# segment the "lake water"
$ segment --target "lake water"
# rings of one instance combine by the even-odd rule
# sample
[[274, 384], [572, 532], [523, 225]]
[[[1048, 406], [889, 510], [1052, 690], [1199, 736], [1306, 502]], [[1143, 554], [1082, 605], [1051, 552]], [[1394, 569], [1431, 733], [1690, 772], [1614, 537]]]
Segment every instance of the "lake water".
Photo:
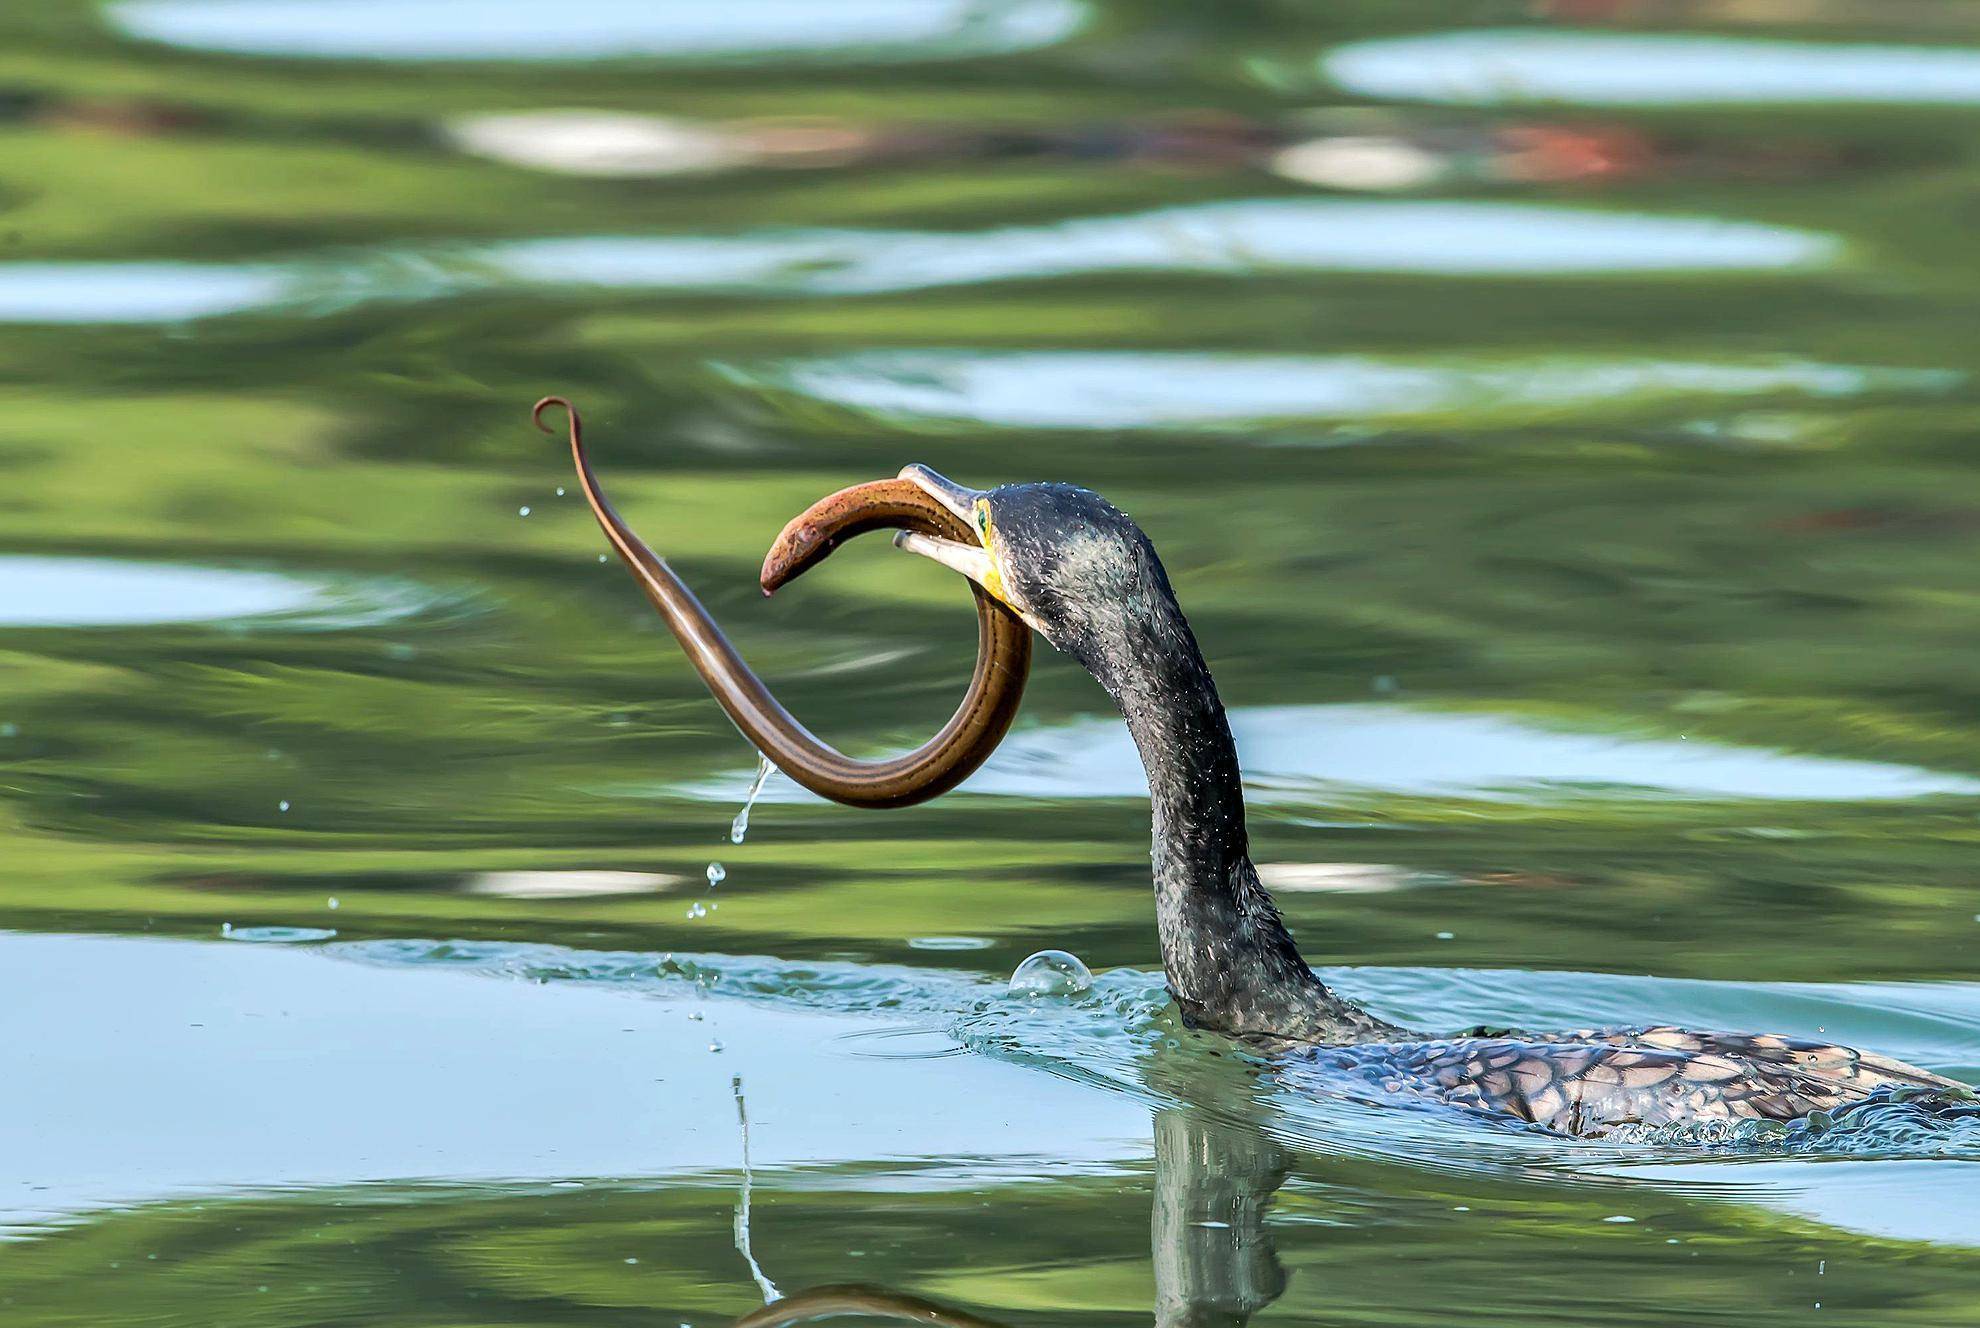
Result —
[[[1980, 1321], [1980, 1122], [1884, 1111], [1827, 1128], [1593, 1143], [1341, 1100], [1176, 1021], [1162, 990], [1149, 895], [1145, 787], [1125, 733], [1083, 671], [1041, 648], [1019, 728], [962, 791], [905, 813], [848, 811], [770, 780], [740, 844], [729, 837], [754, 761], [605, 548], [531, 402], [551, 391], [578, 401], [612, 493], [807, 723], [860, 754], [919, 742], [960, 694], [975, 633], [951, 575], [868, 540], [769, 602], [754, 571], [782, 522], [823, 493], [922, 461], [968, 484], [1063, 478], [1103, 490], [1155, 538], [1234, 714], [1261, 870], [1328, 981], [1411, 1027], [1659, 1022], [1827, 1036], [1980, 1081], [1980, 263], [1980, 8], [1906, 0], [1176, 4], [1137, 0], [58, 0], [0, 14], [0, 1321], [25, 1328], [722, 1327], [771, 1303], [789, 1324], [840, 1312], [959, 1325], [1970, 1325]], [[1081, 995], [1011, 995], [1009, 973], [1039, 949], [1072, 951], [1098, 975]]]

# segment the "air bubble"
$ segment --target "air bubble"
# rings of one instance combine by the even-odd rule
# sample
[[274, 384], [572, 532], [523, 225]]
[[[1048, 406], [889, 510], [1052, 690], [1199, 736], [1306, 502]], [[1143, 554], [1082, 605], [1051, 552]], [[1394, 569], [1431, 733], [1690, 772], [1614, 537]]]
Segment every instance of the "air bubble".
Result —
[[1076, 995], [1089, 990], [1092, 984], [1092, 973], [1079, 958], [1063, 950], [1050, 949], [1034, 953], [1019, 964], [1010, 979], [1009, 989], [1012, 993], [1033, 996], [1061, 996]]

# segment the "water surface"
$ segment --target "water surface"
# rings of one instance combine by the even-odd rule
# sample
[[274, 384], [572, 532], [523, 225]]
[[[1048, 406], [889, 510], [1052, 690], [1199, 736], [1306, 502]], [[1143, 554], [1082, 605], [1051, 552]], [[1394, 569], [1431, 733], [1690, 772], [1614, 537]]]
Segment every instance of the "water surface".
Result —
[[[1140, 769], [1092, 681], [1041, 649], [1018, 730], [963, 793], [906, 813], [853, 813], [770, 782], [740, 844], [730, 838], [753, 762], [604, 548], [530, 402], [556, 391], [582, 404], [611, 491], [810, 725], [851, 752], [901, 750], [941, 722], [962, 688], [974, 634], [958, 587], [873, 540], [765, 602], [753, 578], [768, 539], [818, 495], [922, 461], [969, 483], [1071, 479], [1106, 492], [1154, 536], [1230, 704], [1245, 757], [1255, 853], [1315, 965], [1388, 1018], [1425, 1031], [1665, 1020], [1836, 1038], [1980, 1079], [1980, 616], [1971, 214], [1980, 23], [1960, 5], [1217, 5], [1055, 0], [522, 4], [501, 0], [74, 0], [0, 17], [0, 1046], [0, 1320], [30, 1328], [724, 1324], [766, 1302], [852, 1282], [1016, 1326], [1183, 1322], [1965, 1325], [1980, 1318], [1975, 1121], [1889, 1108], [1797, 1130], [1585, 1143], [1367, 1101], [1179, 1026], [1158, 975]], [[1012, 997], [1008, 974], [1041, 949], [1071, 950], [1098, 974], [1083, 995]]]

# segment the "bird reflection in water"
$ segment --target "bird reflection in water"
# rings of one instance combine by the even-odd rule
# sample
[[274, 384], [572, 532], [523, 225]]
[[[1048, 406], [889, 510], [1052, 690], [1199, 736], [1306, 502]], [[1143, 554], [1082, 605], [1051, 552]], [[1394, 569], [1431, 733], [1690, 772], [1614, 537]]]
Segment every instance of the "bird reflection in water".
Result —
[[[1289, 1279], [1276, 1253], [1266, 1216], [1272, 1199], [1287, 1177], [1291, 1157], [1253, 1121], [1233, 1122], [1197, 1106], [1175, 1105], [1156, 1110], [1153, 1123], [1155, 1165], [1151, 1228], [1151, 1255], [1155, 1293], [1154, 1318], [1158, 1328], [1238, 1328], [1284, 1293]], [[870, 1284], [826, 1284], [789, 1295], [737, 1320], [733, 1328], [781, 1328], [842, 1317], [900, 1321], [945, 1328], [1004, 1328], [968, 1311]]]

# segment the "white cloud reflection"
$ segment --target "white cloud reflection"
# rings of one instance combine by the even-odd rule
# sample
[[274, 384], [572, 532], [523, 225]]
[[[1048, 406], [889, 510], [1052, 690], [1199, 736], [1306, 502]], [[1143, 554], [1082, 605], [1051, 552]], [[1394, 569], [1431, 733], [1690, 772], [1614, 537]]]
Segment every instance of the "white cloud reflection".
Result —
[[1465, 422], [1492, 424], [1597, 404], [1627, 405], [1656, 400], [1770, 395], [1839, 398], [1880, 391], [1940, 390], [1960, 382], [1957, 373], [1783, 360], [1749, 364], [1552, 356], [1527, 360], [1412, 360], [1358, 356], [1223, 355], [1203, 352], [1075, 351], [980, 352], [976, 351], [877, 351], [727, 371], [739, 379], [880, 416], [1016, 428], [1104, 429], [1232, 427], [1280, 419], [1351, 420], [1460, 415]]
[[1442, 32], [1348, 43], [1325, 54], [1319, 63], [1323, 75], [1346, 91], [1365, 96], [1466, 104], [1550, 102], [1586, 105], [1799, 104], [1980, 105], [1980, 51], [1960, 48], [1807, 43], [1709, 36], [1509, 29]]
[[1036, 225], [950, 232], [835, 229], [762, 230], [731, 235], [582, 236], [526, 239], [488, 245], [312, 254], [246, 264], [50, 262], [0, 264], [0, 321], [20, 323], [162, 323], [239, 313], [321, 314], [377, 302], [425, 300], [518, 287], [602, 289], [655, 295], [739, 292], [763, 296], [864, 295], [979, 284], [1127, 273], [1238, 275], [1334, 271], [1458, 277], [1552, 277], [1800, 270], [1835, 263], [1844, 248], [1833, 236], [1758, 223], [1509, 203], [1300, 199], [1262, 199], [1205, 204]]
[[256, 56], [417, 61], [643, 59], [684, 61], [816, 59], [928, 59], [995, 54], [1052, 44], [1073, 34], [1084, 21], [1085, 8], [1074, 0], [724, 0], [559, 0], [338, 0], [130, 0], [107, 9], [109, 21], [128, 36], [192, 49]]
[[[1513, 800], [1596, 795], [1727, 800], [1866, 801], [1980, 793], [1980, 779], [1889, 763], [1800, 755], [1705, 741], [1552, 728], [1500, 715], [1422, 709], [1394, 703], [1239, 708], [1230, 712], [1251, 800], [1262, 803], [1309, 803], [1352, 792]], [[1144, 798], [1148, 789], [1137, 754], [1123, 723], [1113, 717], [1093, 717], [1013, 733], [986, 765], [960, 787], [962, 793], [1021, 798]], [[733, 801], [749, 781], [739, 772], [681, 790], [711, 800]], [[811, 797], [779, 774], [764, 788], [763, 801], [797, 801]]]

